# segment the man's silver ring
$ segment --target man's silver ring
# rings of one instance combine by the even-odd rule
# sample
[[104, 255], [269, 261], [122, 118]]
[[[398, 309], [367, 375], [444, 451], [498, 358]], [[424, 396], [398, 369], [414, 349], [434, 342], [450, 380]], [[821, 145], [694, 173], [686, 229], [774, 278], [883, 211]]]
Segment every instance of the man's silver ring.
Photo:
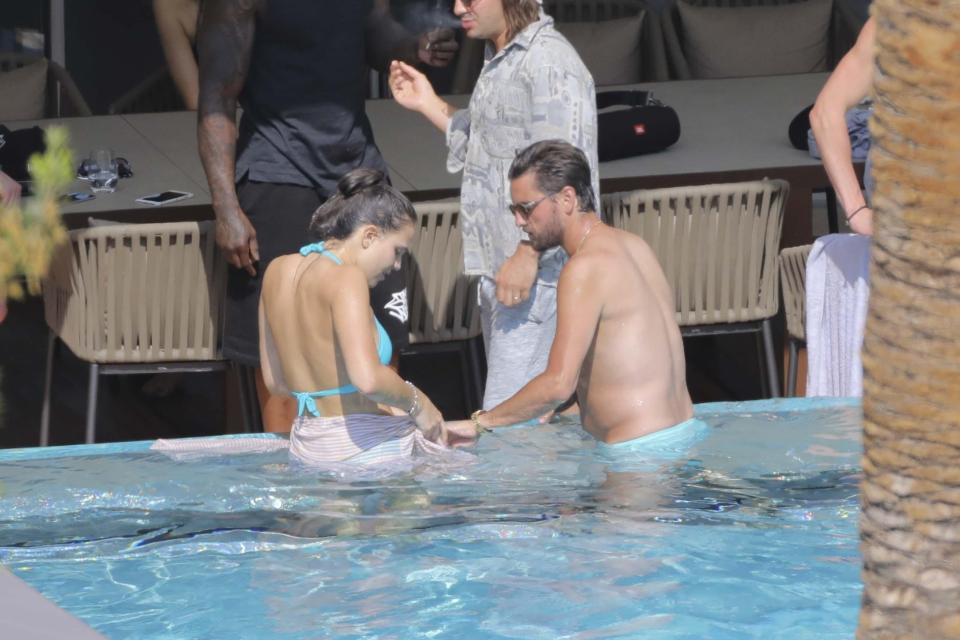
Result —
[[518, 295], [516, 295], [514, 296], [513, 297], [514, 300], [519, 300], [520, 298], [520, 296]]

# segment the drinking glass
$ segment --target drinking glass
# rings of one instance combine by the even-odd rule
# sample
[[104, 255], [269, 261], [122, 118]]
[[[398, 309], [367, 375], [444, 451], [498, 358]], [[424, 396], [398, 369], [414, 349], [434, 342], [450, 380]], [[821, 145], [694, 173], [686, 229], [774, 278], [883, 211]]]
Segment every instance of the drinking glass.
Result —
[[117, 163], [112, 151], [104, 149], [97, 149], [90, 154], [88, 170], [88, 177], [92, 192], [111, 192], [115, 191], [118, 180], [118, 174]]

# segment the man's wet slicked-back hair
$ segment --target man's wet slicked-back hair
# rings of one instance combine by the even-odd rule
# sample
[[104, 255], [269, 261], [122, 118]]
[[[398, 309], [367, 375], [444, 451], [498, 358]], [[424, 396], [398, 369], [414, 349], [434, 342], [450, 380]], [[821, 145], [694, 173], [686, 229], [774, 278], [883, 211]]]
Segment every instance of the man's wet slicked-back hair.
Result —
[[576, 193], [581, 211], [588, 212], [596, 212], [596, 199], [592, 186], [590, 166], [585, 154], [577, 147], [563, 140], [545, 140], [531, 145], [517, 153], [510, 167], [508, 176], [511, 181], [533, 171], [538, 189], [546, 195], [552, 195], [559, 192], [566, 186], [572, 187]]

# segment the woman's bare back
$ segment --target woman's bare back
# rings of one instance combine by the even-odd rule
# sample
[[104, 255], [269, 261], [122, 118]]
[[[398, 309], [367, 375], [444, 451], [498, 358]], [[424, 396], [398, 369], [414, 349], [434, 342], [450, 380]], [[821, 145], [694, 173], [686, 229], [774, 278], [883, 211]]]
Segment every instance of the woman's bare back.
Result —
[[[342, 387], [351, 384], [342, 350], [337, 340], [337, 328], [334, 321], [334, 306], [338, 295], [356, 295], [364, 298], [369, 306], [369, 291], [364, 289], [346, 292], [341, 270], [352, 268], [336, 264], [326, 256], [290, 254], [273, 260], [265, 273], [261, 297], [264, 316], [287, 391], [315, 391]], [[359, 393], [349, 393], [315, 399], [322, 415], [337, 415], [353, 413], [379, 413], [378, 405]], [[369, 320], [371, 327], [371, 342], [376, 334], [371, 313]]]

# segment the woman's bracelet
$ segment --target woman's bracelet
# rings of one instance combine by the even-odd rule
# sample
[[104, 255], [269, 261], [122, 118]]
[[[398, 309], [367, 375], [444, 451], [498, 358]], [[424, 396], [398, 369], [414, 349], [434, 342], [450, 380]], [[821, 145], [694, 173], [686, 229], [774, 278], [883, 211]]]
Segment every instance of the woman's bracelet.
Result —
[[407, 411], [410, 418], [416, 418], [420, 413], [422, 409], [420, 402], [418, 388], [409, 381], [404, 381], [406, 385], [408, 385], [412, 391], [413, 397], [411, 405]]
[[850, 215], [846, 216], [846, 220], [849, 222], [860, 212], [865, 209], [869, 208], [869, 205], [863, 204], [852, 212]]

